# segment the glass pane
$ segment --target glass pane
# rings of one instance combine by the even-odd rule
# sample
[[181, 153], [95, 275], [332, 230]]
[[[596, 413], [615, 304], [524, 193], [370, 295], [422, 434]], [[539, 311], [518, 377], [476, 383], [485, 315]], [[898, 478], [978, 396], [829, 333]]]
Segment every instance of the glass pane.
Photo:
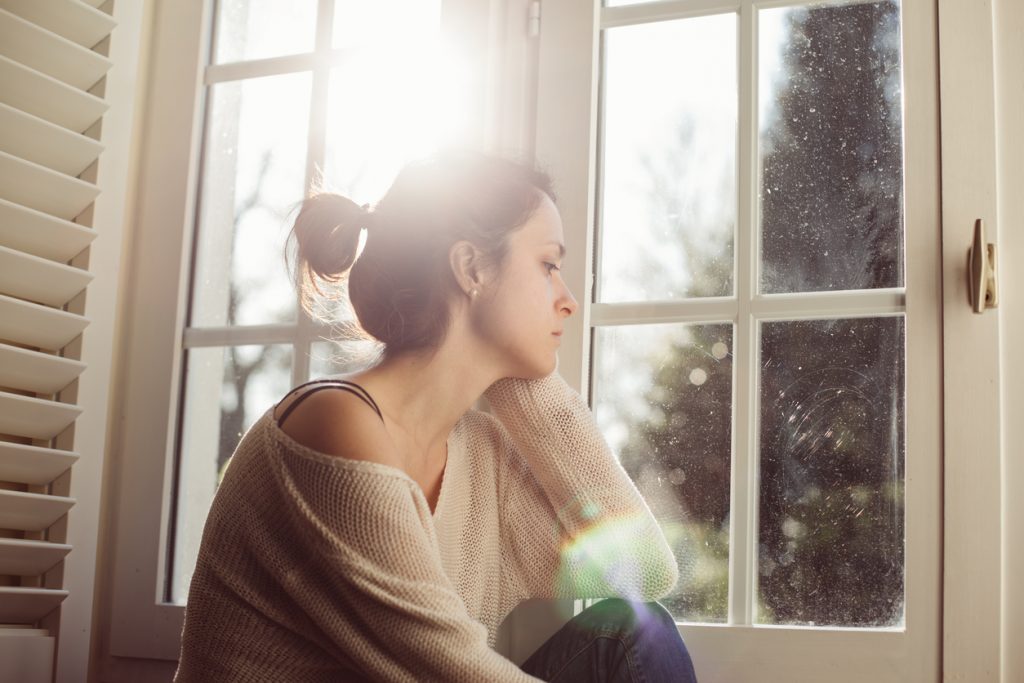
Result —
[[200, 200], [200, 208], [190, 321], [190, 326], [223, 326], [273, 323], [294, 320], [297, 298], [283, 258], [291, 208], [302, 198], [305, 179], [310, 90], [310, 74], [303, 73], [211, 85]]
[[759, 569], [758, 623], [877, 627], [903, 625], [904, 604], [904, 317], [891, 317], [763, 323], [761, 330], [761, 385]]
[[215, 64], [260, 59], [291, 54], [312, 52], [314, 48], [317, 5], [317, 0], [291, 0], [284, 2], [277, 0], [218, 0], [217, 5], [214, 58]]
[[440, 0], [346, 0], [336, 0], [333, 30], [333, 43], [335, 47], [358, 47], [388, 43], [407, 47], [416, 43], [429, 42], [440, 28], [441, 5]]
[[760, 129], [762, 264], [760, 287], [766, 293], [899, 287], [903, 284], [903, 198], [901, 61], [899, 4], [894, 0], [880, 2], [815, 8], [761, 10], [759, 14], [761, 119]]
[[329, 187], [361, 203], [378, 201], [390, 186], [401, 166], [409, 160], [426, 155], [439, 146], [467, 141], [469, 98], [463, 71], [443, 53], [437, 42], [427, 45], [417, 45], [361, 51], [331, 71], [329, 96], [325, 180]]
[[380, 344], [373, 341], [327, 341], [315, 342], [311, 345], [310, 358], [310, 380], [349, 374], [366, 368], [375, 363], [383, 348]]
[[204, 524], [216, 490], [230, 456], [243, 435], [258, 417], [284, 395], [291, 386], [292, 347], [288, 345], [193, 348], [186, 352], [185, 408], [179, 450], [179, 475], [171, 592], [170, 598], [173, 603], [184, 604], [194, 568]]
[[737, 84], [735, 13], [645, 24], [604, 30], [603, 52], [600, 226], [600, 270], [597, 276], [599, 302], [654, 300], [731, 295], [733, 290], [733, 244], [737, 205], [736, 186]]
[[644, 497], [661, 526], [679, 562], [680, 580], [673, 592], [660, 600], [678, 620], [702, 622], [725, 622], [727, 618], [732, 397], [732, 324], [654, 324], [595, 329], [593, 400], [595, 417], [610, 445]]

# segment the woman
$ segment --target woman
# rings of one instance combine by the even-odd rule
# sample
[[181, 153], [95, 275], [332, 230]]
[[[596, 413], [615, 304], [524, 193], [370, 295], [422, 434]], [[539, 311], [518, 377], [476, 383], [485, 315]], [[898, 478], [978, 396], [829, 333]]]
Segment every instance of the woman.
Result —
[[[305, 201], [294, 226], [306, 305], [322, 282], [347, 281], [348, 295], [361, 327], [384, 345], [380, 362], [343, 380], [311, 382], [296, 388], [252, 425], [233, 455], [210, 512], [188, 598], [177, 681], [477, 681], [693, 680], [693, 668], [671, 617], [656, 599], [670, 592], [679, 577], [675, 558], [647, 506], [603, 439], [585, 402], [553, 371], [564, 323], [578, 308], [560, 273], [565, 239], [548, 177], [526, 166], [478, 154], [448, 152], [405, 167], [383, 199], [371, 211], [337, 195], [320, 194]], [[498, 625], [520, 601], [528, 598], [610, 597], [573, 618], [519, 668], [493, 650]], [[483, 394], [494, 415], [470, 409]], [[356, 257], [362, 228], [367, 230], [364, 250]]]

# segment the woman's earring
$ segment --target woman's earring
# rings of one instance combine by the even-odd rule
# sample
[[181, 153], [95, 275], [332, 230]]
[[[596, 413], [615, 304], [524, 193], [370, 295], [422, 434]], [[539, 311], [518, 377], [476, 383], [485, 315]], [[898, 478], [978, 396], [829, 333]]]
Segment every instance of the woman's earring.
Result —
[[478, 295], [478, 290], [475, 288], [473, 288], [470, 293], [471, 297], [474, 298]]

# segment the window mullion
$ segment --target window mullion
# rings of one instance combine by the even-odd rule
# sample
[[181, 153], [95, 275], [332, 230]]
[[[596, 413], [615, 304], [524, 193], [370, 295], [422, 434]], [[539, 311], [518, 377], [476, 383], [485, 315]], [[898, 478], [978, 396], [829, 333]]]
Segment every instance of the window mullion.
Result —
[[733, 449], [731, 479], [728, 624], [747, 625], [752, 623], [755, 590], [757, 469], [757, 461], [754, 452], [757, 396], [756, 381], [757, 328], [753, 317], [752, 302], [756, 292], [757, 252], [757, 92], [757, 35], [756, 12], [750, 1], [746, 0], [739, 10], [738, 70], [738, 158], [737, 169], [738, 213], [736, 241], [736, 285], [737, 313], [733, 353]]
[[[305, 187], [307, 196], [321, 184], [326, 150], [326, 131], [334, 16], [334, 0], [319, 0], [312, 77], [309, 131]], [[317, 333], [315, 322], [301, 310], [301, 297], [297, 297], [297, 328], [293, 342], [294, 346], [292, 376], [292, 384], [296, 385], [307, 380], [310, 373], [310, 360], [311, 340]]]

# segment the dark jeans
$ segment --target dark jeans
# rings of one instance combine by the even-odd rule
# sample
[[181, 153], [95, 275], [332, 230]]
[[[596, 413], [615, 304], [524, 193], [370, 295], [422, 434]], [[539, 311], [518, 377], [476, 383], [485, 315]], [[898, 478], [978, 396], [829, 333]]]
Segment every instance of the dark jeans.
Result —
[[580, 682], [649, 682], [696, 683], [696, 676], [692, 662], [671, 615], [662, 605], [656, 602], [643, 603], [614, 598], [601, 601], [587, 608], [564, 625], [520, 666], [523, 671], [549, 682], [573, 683]]

